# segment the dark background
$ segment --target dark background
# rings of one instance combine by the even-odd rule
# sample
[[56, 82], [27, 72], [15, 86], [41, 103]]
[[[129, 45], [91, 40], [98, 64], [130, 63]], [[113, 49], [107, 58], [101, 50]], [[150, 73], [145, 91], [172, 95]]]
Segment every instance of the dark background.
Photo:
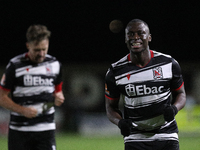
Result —
[[[198, 75], [197, 63], [199, 63], [200, 23], [200, 5], [198, 1], [188, 0], [0, 0], [0, 64], [4, 69], [10, 58], [27, 51], [25, 46], [26, 40], [26, 32], [28, 27], [33, 24], [42, 24], [47, 26], [52, 33], [50, 44], [49, 54], [55, 56], [64, 64], [65, 70], [64, 85], [63, 89], [67, 100], [62, 106], [65, 117], [64, 127], [68, 130], [77, 130], [77, 124], [80, 114], [82, 116], [84, 111], [89, 112], [101, 111], [105, 113], [104, 106], [104, 79], [105, 73], [110, 64], [120, 59], [129, 52], [124, 42], [124, 29], [119, 33], [112, 33], [109, 29], [109, 24], [112, 20], [117, 19], [122, 21], [125, 27], [128, 22], [135, 18], [141, 19], [148, 23], [152, 36], [152, 40], [150, 44], [150, 49], [172, 55], [179, 62], [186, 63], [184, 70], [185, 84], [186, 89], [193, 90], [199, 96], [198, 86], [193, 86], [196, 81], [193, 84], [193, 76]], [[79, 96], [74, 92], [72, 86], [77, 82], [72, 82], [84, 77], [76, 87], [84, 94]], [[97, 88], [101, 94], [95, 98], [95, 103], [89, 98], [91, 94], [94, 95], [92, 90]], [[95, 84], [92, 88], [87, 84], [92, 83], [93, 79]], [[195, 62], [194, 66], [190, 65], [190, 62]], [[85, 76], [91, 80], [87, 82]], [[88, 100], [92, 102], [89, 106]], [[99, 86], [95, 86], [98, 81]]]
[[25, 45], [26, 40], [25, 36], [27, 28], [32, 24], [45, 24], [53, 34], [50, 40], [50, 47], [49, 54], [56, 56], [61, 61], [64, 63], [71, 63], [110, 62], [116, 61], [128, 53], [128, 51], [124, 42], [124, 30], [119, 33], [112, 33], [108, 27], [110, 22], [115, 19], [121, 20], [125, 25], [132, 19], [137, 18], [144, 20], [148, 23], [152, 36], [152, 42], [149, 44], [151, 49], [172, 55], [174, 57], [179, 61], [197, 61], [199, 58], [199, 51], [200, 33], [199, 29], [200, 11], [198, 1], [197, 2], [177, 0], [173, 1], [169, 0], [90, 0], [65, 0], [61, 1], [57, 0], [22, 0], [18, 1], [0, 0], [0, 51], [0, 63], [3, 64], [8, 62], [14, 56], [27, 51]]

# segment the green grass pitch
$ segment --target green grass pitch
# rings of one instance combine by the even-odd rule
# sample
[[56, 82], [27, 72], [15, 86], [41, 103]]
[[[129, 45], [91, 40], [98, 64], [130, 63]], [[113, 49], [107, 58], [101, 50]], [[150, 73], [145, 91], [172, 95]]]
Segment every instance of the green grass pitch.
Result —
[[[57, 142], [57, 150], [94, 150], [92, 149], [99, 150], [123, 150], [124, 148], [123, 140], [121, 136], [109, 137], [86, 137], [75, 134], [57, 134], [56, 138]], [[180, 142], [180, 150], [199, 150], [200, 144], [200, 134], [195, 134], [184, 135], [184, 134], [179, 136]], [[1, 150], [7, 150], [7, 138], [5, 137], [0, 137], [0, 144]]]

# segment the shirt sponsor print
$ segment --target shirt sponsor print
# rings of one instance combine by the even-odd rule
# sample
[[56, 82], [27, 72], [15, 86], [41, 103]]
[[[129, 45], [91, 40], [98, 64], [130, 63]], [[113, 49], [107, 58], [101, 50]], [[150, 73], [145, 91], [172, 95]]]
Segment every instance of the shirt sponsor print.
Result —
[[164, 88], [164, 86], [160, 86], [156, 87], [158, 86], [148, 87], [148, 86], [144, 84], [145, 85], [136, 85], [136, 86], [132, 84], [129, 84], [125, 86], [125, 90], [128, 96], [137, 96], [135, 95], [139, 96], [146, 95], [155, 94], [162, 93]]
[[25, 75], [24, 78], [24, 85], [27, 86], [53, 86], [54, 85], [53, 82], [54, 81], [53, 78], [46, 78], [44, 79], [39, 76]]

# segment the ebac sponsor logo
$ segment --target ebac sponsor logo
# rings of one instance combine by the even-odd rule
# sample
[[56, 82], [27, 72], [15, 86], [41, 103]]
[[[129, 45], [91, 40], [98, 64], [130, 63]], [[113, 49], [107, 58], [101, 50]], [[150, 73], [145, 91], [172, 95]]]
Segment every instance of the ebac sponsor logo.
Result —
[[45, 78], [45, 79], [40, 76], [36, 76], [26, 75], [24, 77], [24, 85], [27, 86], [53, 86], [54, 85], [53, 82], [54, 81], [53, 78]]
[[125, 86], [125, 90], [128, 96], [139, 96], [146, 95], [155, 94], [162, 93], [164, 88], [164, 86], [160, 86], [156, 87], [158, 86], [149, 87], [145, 85], [136, 85], [136, 86], [132, 84], [129, 84]]

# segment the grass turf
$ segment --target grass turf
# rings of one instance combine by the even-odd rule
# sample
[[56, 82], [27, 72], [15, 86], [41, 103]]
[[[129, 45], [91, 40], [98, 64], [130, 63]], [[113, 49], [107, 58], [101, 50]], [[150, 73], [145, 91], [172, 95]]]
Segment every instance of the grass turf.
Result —
[[[123, 140], [121, 136], [109, 137], [95, 137], [97, 136], [91, 137], [87, 137], [81, 136], [77, 134], [57, 134], [56, 138], [57, 144], [57, 150], [87, 150], [85, 149], [91, 150], [95, 149], [96, 150], [123, 150], [124, 148]], [[195, 150], [199, 150], [200, 144], [200, 134], [182, 134], [179, 136], [180, 144], [180, 150], [189, 150], [187, 149]], [[7, 138], [5, 137], [0, 137], [0, 140], [1, 150], [7, 150]]]

